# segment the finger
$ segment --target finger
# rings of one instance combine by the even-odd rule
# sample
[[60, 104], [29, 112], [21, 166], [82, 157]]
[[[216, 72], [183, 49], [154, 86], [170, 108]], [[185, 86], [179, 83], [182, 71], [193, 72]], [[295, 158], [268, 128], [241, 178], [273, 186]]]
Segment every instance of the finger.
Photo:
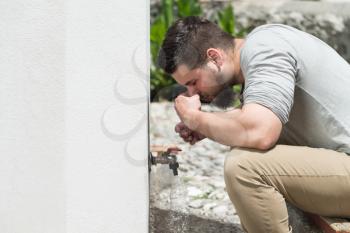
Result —
[[185, 142], [189, 142], [189, 136], [185, 137], [182, 137]]
[[187, 142], [191, 142], [193, 138], [191, 135], [187, 137]]
[[180, 131], [181, 138], [182, 137], [188, 137], [190, 135], [188, 131], [187, 130], [184, 130]]
[[191, 141], [191, 145], [192, 145], [199, 141], [198, 137], [195, 135]]
[[196, 94], [191, 97], [192, 98], [199, 99], [200, 96], [197, 94]]
[[193, 135], [193, 140], [198, 140], [198, 136], [195, 132]]
[[205, 136], [197, 132], [194, 132], [194, 135], [196, 135], [196, 138], [199, 140], [203, 140], [201, 139], [207, 138]]
[[185, 134], [180, 135], [182, 134], [179, 135], [185, 140], [189, 140], [187, 139], [191, 136], [189, 134], [183, 135]]
[[193, 145], [199, 141], [199, 140], [194, 139], [194, 140], [191, 141], [190, 144]]
[[193, 131], [189, 129], [185, 124], [184, 127], [179, 131], [182, 132], [186, 132], [189, 136]]
[[188, 137], [182, 137], [182, 138], [184, 142], [188, 142]]
[[175, 131], [178, 132], [185, 128], [187, 126], [182, 122], [178, 123], [175, 127]]
[[180, 137], [186, 142], [188, 141], [188, 136], [182, 136], [180, 133]]
[[194, 134], [193, 133], [192, 140], [190, 142], [191, 145], [194, 145], [198, 140], [196, 135]]

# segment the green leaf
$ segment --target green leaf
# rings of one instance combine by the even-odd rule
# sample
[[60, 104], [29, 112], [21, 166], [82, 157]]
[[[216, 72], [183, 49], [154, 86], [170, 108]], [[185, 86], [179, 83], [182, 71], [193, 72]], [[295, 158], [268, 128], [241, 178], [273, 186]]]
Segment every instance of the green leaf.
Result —
[[166, 29], [170, 27], [174, 20], [174, 13], [173, 15], [174, 8], [174, 4], [173, 0], [162, 0], [163, 13], [164, 15]]
[[165, 36], [166, 31], [167, 29], [164, 17], [161, 15], [156, 18], [154, 22], [151, 26], [150, 31], [150, 39], [151, 41], [156, 43], [161, 44]]
[[244, 28], [243, 29], [239, 29], [241, 30], [234, 35], [237, 37], [245, 37], [248, 33], [248, 29]]
[[243, 87], [239, 84], [233, 86], [233, 91], [236, 93], [240, 93], [241, 91], [241, 87]]
[[226, 32], [230, 33], [231, 35], [235, 35], [235, 23], [234, 12], [233, 8], [231, 4], [230, 4], [221, 11], [219, 11], [217, 16], [218, 20], [218, 24], [220, 28]]
[[198, 1], [199, 0], [177, 0], [178, 17], [183, 18], [183, 17], [192, 16], [198, 16], [202, 14], [202, 10], [201, 6]]

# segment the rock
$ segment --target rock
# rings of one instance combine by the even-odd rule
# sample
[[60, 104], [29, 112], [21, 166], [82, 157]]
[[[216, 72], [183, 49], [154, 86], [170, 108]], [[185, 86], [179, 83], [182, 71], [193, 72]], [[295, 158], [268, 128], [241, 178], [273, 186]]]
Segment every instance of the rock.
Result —
[[190, 202], [189, 205], [191, 207], [197, 209], [201, 208], [203, 205], [203, 200], [199, 199], [197, 199], [195, 200]]
[[226, 185], [222, 176], [222, 180], [218, 180], [212, 179], [213, 180], [208, 180], [208, 184], [209, 184], [216, 188], [222, 188], [226, 187]]
[[211, 203], [206, 203], [208, 204], [204, 205], [203, 210], [206, 211], [210, 210], [218, 205], [217, 204], [216, 202], [209, 202]]
[[208, 198], [211, 199], [221, 200], [224, 199], [225, 193], [224, 194], [222, 190], [217, 190], [209, 194]]
[[202, 192], [199, 188], [195, 187], [187, 187], [187, 192], [188, 196], [193, 197], [195, 197], [203, 195], [203, 190]]
[[220, 205], [213, 208], [213, 213], [220, 216], [225, 215], [228, 210], [229, 210], [227, 206], [225, 205]]

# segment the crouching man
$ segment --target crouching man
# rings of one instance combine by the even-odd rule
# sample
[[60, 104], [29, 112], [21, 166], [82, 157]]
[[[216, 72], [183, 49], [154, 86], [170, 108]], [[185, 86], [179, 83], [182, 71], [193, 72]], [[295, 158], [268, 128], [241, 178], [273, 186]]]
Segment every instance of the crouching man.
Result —
[[[184, 140], [193, 144], [205, 137], [233, 148], [231, 154], [225, 158], [224, 177], [228, 194], [237, 211], [245, 231], [251, 233], [283, 233], [292, 232], [292, 228], [289, 224], [285, 200], [307, 212], [328, 216], [350, 217], [350, 148], [350, 94], [350, 65], [335, 51], [324, 42], [313, 36], [290, 26], [279, 24], [268, 24], [257, 27], [244, 38], [235, 38], [219, 29], [217, 25], [203, 18], [192, 16], [176, 21], [168, 30], [159, 55], [159, 65], [180, 84], [187, 87], [186, 95], [180, 95], [175, 100], [175, 109], [181, 121], [175, 129]], [[242, 84], [241, 99], [242, 106], [231, 111], [211, 113], [201, 111], [201, 102], [210, 103], [222, 90], [237, 84]]]

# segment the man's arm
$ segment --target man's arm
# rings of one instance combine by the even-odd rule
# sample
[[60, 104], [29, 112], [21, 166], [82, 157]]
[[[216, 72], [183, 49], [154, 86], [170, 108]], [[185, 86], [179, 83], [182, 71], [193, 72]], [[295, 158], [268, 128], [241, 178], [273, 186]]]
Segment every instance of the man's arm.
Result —
[[231, 111], [220, 113], [221, 114], [204, 112], [197, 110], [193, 110], [188, 113], [189, 115], [188, 127], [219, 143], [230, 146], [236, 146], [260, 149], [265, 150], [273, 146], [279, 138], [282, 128], [282, 124], [279, 118], [269, 109], [259, 104], [252, 103], [246, 104], [240, 109], [235, 109]]

